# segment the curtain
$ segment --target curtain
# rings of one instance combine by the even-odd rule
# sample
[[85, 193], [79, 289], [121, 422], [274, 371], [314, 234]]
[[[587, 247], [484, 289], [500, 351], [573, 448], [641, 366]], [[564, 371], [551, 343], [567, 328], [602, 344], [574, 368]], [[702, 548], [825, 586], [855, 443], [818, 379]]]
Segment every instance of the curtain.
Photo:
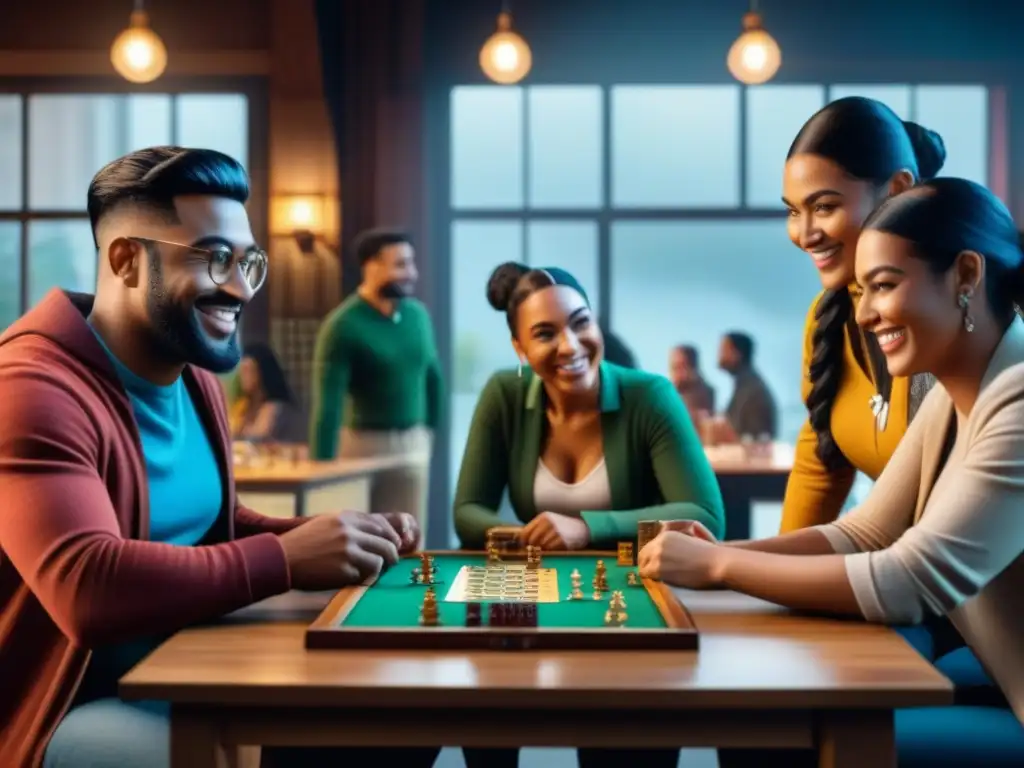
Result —
[[361, 277], [351, 251], [351, 240], [362, 230], [378, 226], [394, 226], [409, 230], [416, 244], [417, 260], [423, 265], [426, 250], [424, 197], [423, 0], [316, 0], [316, 14], [325, 96], [333, 127], [338, 158], [341, 214], [342, 297], [354, 291]]

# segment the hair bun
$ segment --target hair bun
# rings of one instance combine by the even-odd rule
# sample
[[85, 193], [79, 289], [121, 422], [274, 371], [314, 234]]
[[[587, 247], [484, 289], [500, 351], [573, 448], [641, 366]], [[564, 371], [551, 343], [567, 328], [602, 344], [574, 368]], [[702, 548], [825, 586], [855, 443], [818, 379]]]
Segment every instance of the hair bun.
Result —
[[515, 262], [507, 262], [500, 265], [492, 272], [487, 285], [487, 300], [494, 309], [501, 312], [507, 311], [511, 297], [520, 280], [529, 270], [528, 266]]
[[903, 121], [904, 127], [910, 139], [917, 160], [920, 179], [918, 181], [928, 180], [935, 177], [942, 168], [947, 157], [947, 151], [943, 140], [938, 133], [911, 121]]

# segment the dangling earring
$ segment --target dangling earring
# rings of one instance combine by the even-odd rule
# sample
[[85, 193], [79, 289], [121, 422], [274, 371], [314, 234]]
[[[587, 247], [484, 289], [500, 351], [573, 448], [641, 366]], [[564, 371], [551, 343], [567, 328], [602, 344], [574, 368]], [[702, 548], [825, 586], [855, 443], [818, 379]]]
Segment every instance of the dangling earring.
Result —
[[972, 293], [971, 288], [964, 288], [958, 296], [958, 304], [961, 310], [963, 317], [963, 326], [967, 333], [972, 333], [974, 329], [974, 321], [969, 311], [969, 304]]
[[523, 366], [523, 362], [520, 358], [518, 365], [518, 377], [522, 377]]

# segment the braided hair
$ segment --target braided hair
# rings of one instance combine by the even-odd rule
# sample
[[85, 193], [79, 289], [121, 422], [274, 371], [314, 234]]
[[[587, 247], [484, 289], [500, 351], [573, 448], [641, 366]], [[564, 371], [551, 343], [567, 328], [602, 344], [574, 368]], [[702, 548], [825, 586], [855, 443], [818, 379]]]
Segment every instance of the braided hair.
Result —
[[[831, 102], [810, 118], [801, 129], [790, 148], [787, 159], [802, 154], [816, 155], [834, 162], [852, 177], [871, 182], [881, 194], [895, 174], [906, 169], [919, 181], [932, 178], [942, 167], [946, 154], [942, 139], [938, 134], [912, 122], [902, 121], [890, 108], [878, 101], [861, 97], [850, 97]], [[831, 471], [850, 465], [836, 444], [831, 428], [831, 414], [842, 373], [844, 335], [848, 328], [853, 335], [858, 332], [853, 322], [853, 301], [847, 287], [824, 291], [815, 308], [815, 329], [812, 336], [812, 353], [809, 369], [811, 388], [806, 400], [810, 424], [817, 437], [816, 453], [821, 462]], [[891, 394], [891, 380], [882, 354], [873, 336], [867, 339], [868, 354], [880, 394], [888, 401]]]

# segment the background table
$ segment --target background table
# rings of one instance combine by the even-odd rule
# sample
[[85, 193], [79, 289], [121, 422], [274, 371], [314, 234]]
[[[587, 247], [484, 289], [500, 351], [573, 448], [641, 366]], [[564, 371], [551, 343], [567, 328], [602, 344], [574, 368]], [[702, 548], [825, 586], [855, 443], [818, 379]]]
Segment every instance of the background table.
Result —
[[394, 456], [384, 458], [320, 461], [273, 459], [249, 465], [236, 465], [234, 469], [236, 489], [242, 504], [264, 515], [283, 518], [334, 513], [342, 509], [368, 512], [370, 481], [378, 473], [424, 460], [418, 456]]

